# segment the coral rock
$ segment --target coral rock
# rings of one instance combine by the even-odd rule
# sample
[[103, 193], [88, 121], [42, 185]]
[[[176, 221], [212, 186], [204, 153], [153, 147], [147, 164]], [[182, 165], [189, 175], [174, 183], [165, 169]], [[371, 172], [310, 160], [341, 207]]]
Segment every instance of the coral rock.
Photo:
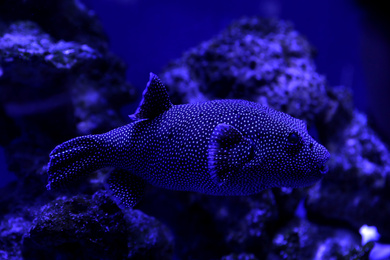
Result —
[[26, 259], [145, 259], [171, 259], [173, 247], [173, 239], [169, 230], [153, 218], [148, 216], [137, 210], [121, 210], [105, 192], [97, 192], [90, 198], [80, 195], [68, 199], [60, 198], [42, 207], [42, 211], [34, 221], [33, 226], [24, 238], [22, 247], [23, 255]]

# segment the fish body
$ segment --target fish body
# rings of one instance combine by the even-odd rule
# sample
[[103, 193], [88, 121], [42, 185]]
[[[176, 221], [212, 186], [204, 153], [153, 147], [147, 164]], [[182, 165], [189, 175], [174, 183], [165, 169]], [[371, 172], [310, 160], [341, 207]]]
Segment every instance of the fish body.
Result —
[[211, 195], [251, 195], [266, 189], [276, 187], [300, 187], [309, 185], [322, 178], [327, 171], [325, 164], [329, 157], [328, 151], [308, 134], [305, 123], [286, 114], [252, 102], [241, 100], [217, 100], [194, 104], [172, 105], [165, 88], [157, 76], [151, 73], [150, 79], [144, 92], [142, 101], [135, 114], [130, 116], [133, 122], [103, 134], [78, 137], [58, 146], [52, 151], [48, 169], [49, 180], [48, 188], [55, 188], [81, 176], [103, 167], [115, 167], [107, 183], [115, 195], [128, 207], [134, 206], [142, 196], [145, 182], [167, 189], [199, 192]]

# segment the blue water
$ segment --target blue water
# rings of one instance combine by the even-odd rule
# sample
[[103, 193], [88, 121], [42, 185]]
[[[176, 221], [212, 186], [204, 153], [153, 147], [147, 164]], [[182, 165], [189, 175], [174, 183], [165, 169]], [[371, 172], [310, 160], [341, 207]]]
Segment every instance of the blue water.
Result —
[[359, 109], [365, 110], [364, 80], [360, 58], [359, 39], [361, 28], [361, 12], [351, 1], [327, 0], [318, 1], [306, 0], [291, 1], [287, 0], [276, 0], [256, 1], [252, 0], [230, 1], [191, 0], [184, 1], [162, 0], [142, 0], [136, 1], [114, 0], [85, 0], [86, 5], [93, 9], [99, 17], [109, 37], [112, 51], [121, 57], [128, 64], [128, 80], [142, 91], [150, 71], [158, 74], [169, 61], [179, 58], [185, 51], [214, 36], [229, 25], [234, 20], [246, 16], [258, 15], [268, 17], [273, 16], [293, 22], [298, 32], [307, 37], [310, 43], [318, 49], [318, 55], [316, 61], [319, 73], [326, 75], [330, 85], [342, 85], [352, 88], [355, 93], [355, 103]]

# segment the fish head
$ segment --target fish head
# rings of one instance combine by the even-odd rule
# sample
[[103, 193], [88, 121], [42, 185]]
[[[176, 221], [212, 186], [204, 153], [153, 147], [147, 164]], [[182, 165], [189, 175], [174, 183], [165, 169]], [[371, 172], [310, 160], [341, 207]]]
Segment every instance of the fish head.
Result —
[[326, 148], [313, 139], [309, 134], [305, 123], [301, 120], [296, 119], [287, 114], [250, 102], [239, 102], [242, 106], [241, 113], [232, 120], [230, 114], [221, 120], [231, 121], [218, 124], [213, 130], [210, 137], [208, 149], [208, 166], [211, 180], [227, 194], [247, 195], [256, 193], [262, 190], [275, 187], [301, 187], [310, 185], [322, 178], [328, 171], [326, 164], [330, 155]]
[[302, 187], [311, 185], [325, 176], [328, 171], [327, 162], [330, 156], [328, 150], [309, 135], [305, 122], [294, 118], [286, 114], [275, 111], [266, 121], [266, 127], [263, 119], [258, 125], [259, 129], [257, 136], [252, 136], [254, 147], [253, 158], [246, 165], [244, 170], [250, 174], [258, 177], [261, 189], [276, 187]]

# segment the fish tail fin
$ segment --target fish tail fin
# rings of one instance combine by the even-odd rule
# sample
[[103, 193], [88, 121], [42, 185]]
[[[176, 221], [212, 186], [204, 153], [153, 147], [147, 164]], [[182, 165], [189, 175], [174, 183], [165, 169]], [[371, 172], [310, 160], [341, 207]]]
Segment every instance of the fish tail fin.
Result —
[[109, 166], [107, 156], [104, 156], [104, 140], [103, 135], [86, 135], [88, 136], [83, 136], [72, 139], [57, 146], [50, 154], [50, 160], [48, 166], [48, 185], [46, 186], [48, 190], [55, 189], [80, 178], [96, 170]]

